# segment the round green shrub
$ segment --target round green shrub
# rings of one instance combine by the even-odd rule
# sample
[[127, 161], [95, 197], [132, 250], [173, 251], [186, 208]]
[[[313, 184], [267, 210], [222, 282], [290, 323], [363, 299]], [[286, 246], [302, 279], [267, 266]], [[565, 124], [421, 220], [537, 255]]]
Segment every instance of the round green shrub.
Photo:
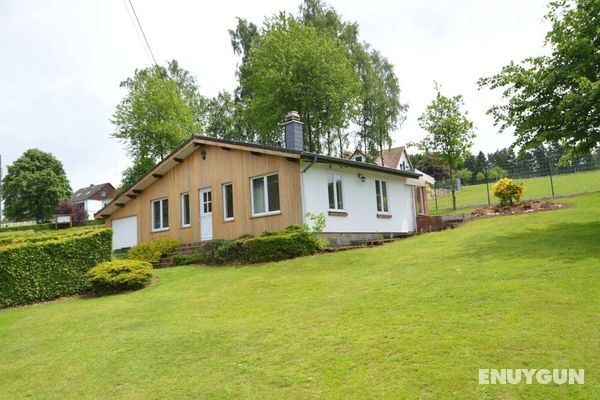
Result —
[[95, 292], [100, 293], [111, 293], [123, 291], [137, 290], [145, 287], [151, 282], [153, 275], [152, 265], [148, 262], [137, 260], [115, 260], [102, 263], [88, 271], [87, 275], [91, 282]]

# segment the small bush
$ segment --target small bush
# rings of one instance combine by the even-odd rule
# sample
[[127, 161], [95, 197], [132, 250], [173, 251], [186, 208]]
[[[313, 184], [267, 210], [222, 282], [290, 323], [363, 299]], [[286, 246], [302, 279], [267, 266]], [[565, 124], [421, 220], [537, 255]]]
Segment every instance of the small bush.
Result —
[[239, 243], [244, 241], [234, 241], [219, 239], [204, 242], [200, 249], [192, 253], [174, 255], [172, 259], [175, 265], [205, 264], [208, 265], [222, 265], [230, 263], [234, 263], [240, 259], [240, 248]]
[[174, 265], [178, 266], [183, 265], [204, 264], [204, 256], [201, 250], [198, 250], [190, 253], [178, 254], [173, 255], [172, 260]]
[[235, 241], [217, 239], [206, 243], [202, 248], [202, 252], [204, 255], [204, 263], [210, 265], [221, 265], [234, 262], [239, 258], [239, 247]]
[[181, 246], [182, 243], [178, 240], [170, 238], [159, 238], [148, 242], [142, 243], [132, 248], [128, 251], [128, 258], [134, 260], [139, 260], [154, 263], [158, 262], [163, 256], [168, 254], [177, 248]]
[[320, 213], [316, 214], [311, 212], [307, 212], [306, 214], [307, 218], [311, 221], [310, 226], [309, 228], [308, 226], [309, 231], [313, 233], [319, 233], [323, 232], [326, 226], [326, 218], [324, 213]]
[[268, 236], [262, 236], [243, 242], [240, 249], [242, 261], [249, 263], [276, 261], [313, 254], [323, 249], [324, 245], [323, 241], [309, 232], [294, 228], [289, 231], [279, 232], [277, 234]]
[[153, 275], [152, 265], [148, 262], [137, 260], [115, 260], [101, 263], [88, 271], [87, 276], [92, 284], [93, 290], [97, 293], [112, 293], [124, 291], [137, 290], [144, 288], [151, 282]]
[[500, 205], [513, 204], [518, 203], [522, 197], [525, 192], [525, 189], [523, 183], [517, 184], [513, 183], [513, 180], [508, 178], [502, 178], [496, 182], [496, 183], [493, 187], [493, 195], [499, 199]]

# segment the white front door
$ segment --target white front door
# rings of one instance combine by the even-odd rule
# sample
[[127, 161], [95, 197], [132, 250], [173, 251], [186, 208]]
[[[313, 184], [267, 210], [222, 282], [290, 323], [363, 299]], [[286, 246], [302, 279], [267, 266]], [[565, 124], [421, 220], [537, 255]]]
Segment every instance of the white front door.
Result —
[[201, 241], [212, 240], [212, 193], [211, 188], [200, 189], [200, 237]]

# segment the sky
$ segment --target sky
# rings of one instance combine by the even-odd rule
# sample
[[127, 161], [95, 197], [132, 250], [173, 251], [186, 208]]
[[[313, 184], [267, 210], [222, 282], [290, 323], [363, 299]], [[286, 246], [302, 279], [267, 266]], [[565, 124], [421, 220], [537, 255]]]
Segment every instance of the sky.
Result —
[[[110, 136], [115, 130], [110, 120], [116, 106], [126, 93], [118, 84], [134, 73], [135, 69], [150, 66], [152, 62], [144, 48], [124, 0], [52, 0], [1, 0], [0, 7], [0, 152], [4, 169], [30, 147], [53, 153], [63, 163], [73, 190], [95, 183], [110, 182], [117, 187], [122, 171], [131, 164], [122, 143]], [[512, 144], [511, 133], [499, 134], [486, 110], [502, 101], [500, 93], [477, 89], [477, 78], [493, 75], [509, 62], [544, 53], [543, 42], [548, 26], [543, 20], [548, 0], [389, 0], [353, 1], [329, 0], [330, 4], [347, 20], [357, 22], [360, 27], [360, 38], [377, 49], [394, 64], [401, 88], [401, 101], [409, 105], [406, 121], [393, 134], [395, 146], [422, 139], [426, 133], [418, 126], [418, 117], [434, 97], [433, 82], [437, 81], [446, 95], [463, 94], [467, 113], [477, 128], [473, 151], [490, 152]], [[132, 0], [157, 61], [164, 64], [171, 59], [178, 59], [180, 66], [195, 74], [203, 96], [213, 96], [222, 90], [233, 90], [236, 85], [235, 70], [239, 59], [232, 52], [228, 30], [236, 26], [236, 17], [241, 17], [260, 25], [265, 18], [281, 10], [296, 13], [300, 0], [268, 1], [264, 0], [215, 2], [172, 0]]]

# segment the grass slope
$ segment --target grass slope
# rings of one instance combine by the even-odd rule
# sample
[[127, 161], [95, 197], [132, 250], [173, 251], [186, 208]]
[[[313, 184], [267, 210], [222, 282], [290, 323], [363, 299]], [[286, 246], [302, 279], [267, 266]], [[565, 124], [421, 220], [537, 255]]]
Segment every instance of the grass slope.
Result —
[[[560, 196], [600, 191], [600, 170], [594, 171], [558, 175], [553, 177], [553, 181], [555, 190], [555, 195]], [[477, 205], [487, 204], [487, 188], [485, 184], [463, 186], [462, 190], [457, 193], [457, 207], [465, 207]], [[516, 182], [523, 182], [525, 186], [525, 194], [524, 199], [533, 199], [553, 196], [552, 194], [549, 176], [541, 177], [522, 179], [515, 179]], [[448, 209], [452, 207], [452, 200], [451, 195], [446, 195], [442, 196], [438, 196], [438, 210]], [[435, 214], [435, 198], [429, 199], [429, 207], [431, 212]], [[490, 198], [493, 203], [497, 203], [495, 197], [491, 194], [493, 183], [490, 183]]]
[[[187, 398], [220, 399], [319, 399], [323, 398], [356, 399], [384, 398], [459, 399], [587, 399], [600, 398], [600, 246], [600, 194], [568, 199], [576, 206], [564, 210], [475, 221], [454, 230], [419, 236], [376, 248], [344, 252], [263, 265], [238, 268], [185, 267], [157, 271], [159, 282], [155, 286], [135, 293], [92, 299], [75, 299], [1, 311], [0, 317], [0, 392], [1, 398], [84, 399], [109, 398], [138, 399]], [[478, 385], [477, 368], [585, 368], [586, 385]]]

